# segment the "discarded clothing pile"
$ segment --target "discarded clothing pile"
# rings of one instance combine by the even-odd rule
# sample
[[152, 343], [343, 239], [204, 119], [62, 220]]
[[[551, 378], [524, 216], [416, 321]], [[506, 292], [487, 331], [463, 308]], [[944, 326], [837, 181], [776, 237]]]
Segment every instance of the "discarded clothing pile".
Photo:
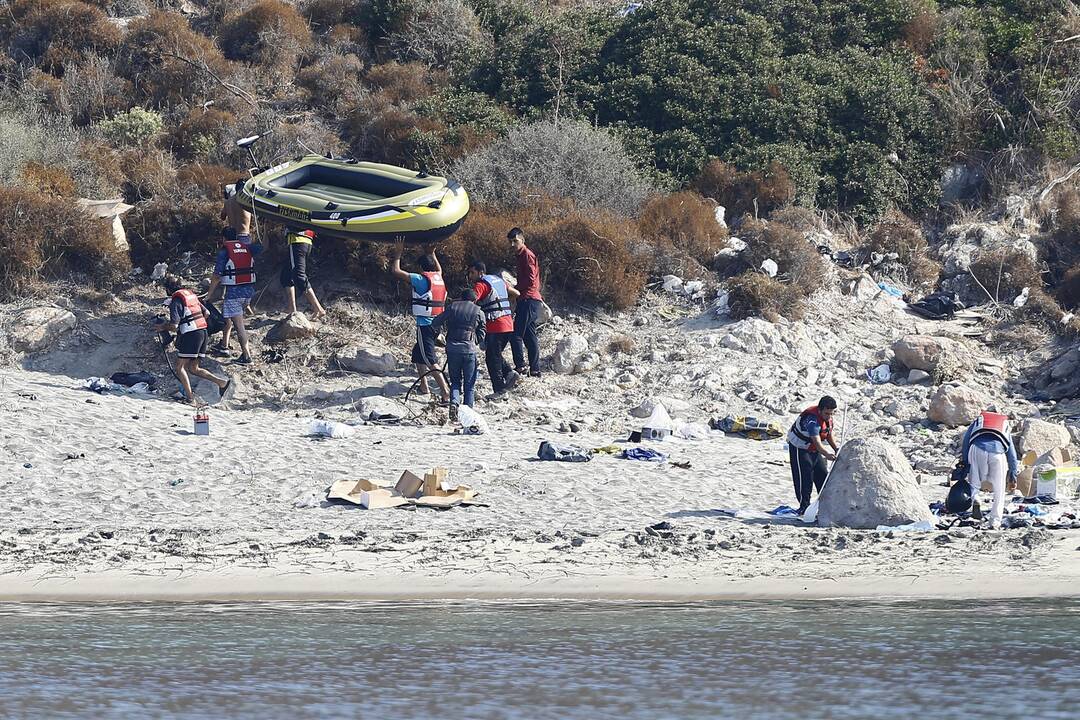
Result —
[[665, 462], [668, 456], [664, 453], [647, 448], [628, 448], [623, 450], [620, 456], [624, 459], [633, 460], [655, 462]]
[[964, 305], [960, 302], [956, 293], [943, 291], [931, 294], [916, 302], [907, 304], [911, 311], [925, 318], [936, 320], [942, 320], [954, 317], [956, 312], [964, 309]]
[[765, 440], [782, 437], [783, 431], [778, 423], [763, 421], [751, 416], [729, 416], [722, 418], [717, 418], [709, 420], [709, 426], [713, 429], [722, 431], [728, 434], [733, 434], [753, 440]]
[[549, 461], [572, 462], [587, 462], [591, 460], [592, 454], [590, 450], [576, 446], [570, 445], [559, 445], [551, 443], [547, 441], [543, 441], [540, 446], [537, 455], [540, 460]]
[[100, 377], [91, 377], [83, 380], [83, 387], [96, 393], [101, 394], [111, 393], [130, 394], [147, 394], [153, 391], [152, 387], [146, 382], [139, 382], [129, 387]]

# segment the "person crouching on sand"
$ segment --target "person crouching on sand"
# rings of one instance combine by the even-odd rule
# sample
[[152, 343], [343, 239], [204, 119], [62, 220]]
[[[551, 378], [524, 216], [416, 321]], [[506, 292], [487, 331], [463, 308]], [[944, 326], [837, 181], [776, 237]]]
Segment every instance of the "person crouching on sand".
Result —
[[[820, 493], [828, 473], [826, 461], [835, 461], [838, 448], [832, 435], [832, 420], [837, 408], [836, 399], [824, 395], [817, 404], [803, 411], [789, 429], [787, 440], [795, 495], [799, 504], [798, 513], [802, 516], [810, 505], [812, 489]], [[825, 447], [824, 441], [832, 448], [832, 453]]]
[[199, 366], [200, 359], [206, 357], [208, 341], [206, 312], [199, 299], [192, 290], [183, 287], [179, 278], [169, 275], [164, 279], [163, 285], [170, 294], [168, 320], [155, 320], [153, 326], [156, 331], [173, 331], [177, 333], [176, 343], [177, 359], [175, 372], [183, 390], [186, 401], [194, 405], [200, 404], [192, 389], [190, 375], [202, 378], [217, 385], [220, 397], [225, 399], [232, 390], [232, 379], [219, 377]]

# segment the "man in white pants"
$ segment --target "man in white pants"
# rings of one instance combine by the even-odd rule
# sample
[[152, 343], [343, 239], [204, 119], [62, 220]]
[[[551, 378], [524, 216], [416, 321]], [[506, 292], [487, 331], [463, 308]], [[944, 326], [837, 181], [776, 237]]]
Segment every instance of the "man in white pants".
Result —
[[968, 428], [964, 434], [961, 455], [969, 465], [969, 480], [972, 498], [976, 497], [984, 480], [991, 485], [993, 497], [990, 515], [990, 527], [996, 529], [1001, 525], [1006, 487], [1006, 478], [1016, 478], [1018, 463], [1007, 416], [990, 411], [984, 411]]

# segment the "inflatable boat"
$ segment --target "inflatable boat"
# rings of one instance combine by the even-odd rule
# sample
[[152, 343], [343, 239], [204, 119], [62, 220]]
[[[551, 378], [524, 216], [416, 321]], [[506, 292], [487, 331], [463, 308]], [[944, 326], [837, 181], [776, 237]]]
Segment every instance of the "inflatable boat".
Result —
[[309, 155], [268, 169], [247, 181], [237, 193], [238, 201], [261, 219], [283, 223], [293, 230], [313, 230], [318, 235], [391, 243], [401, 240], [408, 244], [429, 244], [443, 240], [459, 229], [470, 208], [468, 196], [463, 187], [455, 181], [393, 166], [346, 159], [329, 159], [320, 155]]

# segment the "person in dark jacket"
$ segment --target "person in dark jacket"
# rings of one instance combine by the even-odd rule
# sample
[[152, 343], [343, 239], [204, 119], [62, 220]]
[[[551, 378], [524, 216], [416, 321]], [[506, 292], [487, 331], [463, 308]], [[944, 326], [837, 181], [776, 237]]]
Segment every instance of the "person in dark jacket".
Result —
[[450, 383], [450, 413], [452, 419], [456, 419], [458, 405], [462, 402], [472, 408], [474, 401], [474, 390], [477, 377], [477, 363], [478, 345], [485, 344], [485, 314], [476, 303], [477, 296], [473, 288], [464, 288], [459, 295], [459, 299], [451, 303], [444, 312], [432, 319], [431, 326], [436, 335], [444, 325], [447, 332], [446, 342], [447, 364]]

